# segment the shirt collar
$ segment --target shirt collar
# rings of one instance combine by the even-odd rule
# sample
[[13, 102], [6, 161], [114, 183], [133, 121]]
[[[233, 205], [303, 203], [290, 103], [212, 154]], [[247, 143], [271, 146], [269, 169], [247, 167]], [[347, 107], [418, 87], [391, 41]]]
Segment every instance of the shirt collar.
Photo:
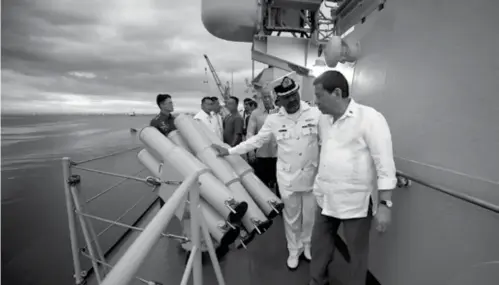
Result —
[[170, 113], [167, 115], [162, 112], [160, 112], [159, 115], [159, 117], [163, 117], [168, 118], [172, 117], [172, 114]]
[[[344, 114], [336, 121], [339, 121], [345, 119], [349, 117], [354, 117], [357, 115], [358, 111], [358, 103], [356, 103], [351, 97], [349, 104], [346, 109]], [[335, 122], [334, 121], [334, 119], [332, 115], [327, 115], [331, 123]]]

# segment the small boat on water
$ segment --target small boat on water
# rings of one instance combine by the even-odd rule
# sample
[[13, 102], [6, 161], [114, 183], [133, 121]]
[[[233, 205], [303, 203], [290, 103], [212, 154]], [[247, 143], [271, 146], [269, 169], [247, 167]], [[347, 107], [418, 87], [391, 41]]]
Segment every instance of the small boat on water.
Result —
[[[400, 285], [491, 285], [499, 283], [499, 186], [497, 171], [499, 167], [499, 133], [496, 125], [499, 120], [498, 74], [499, 24], [496, 14], [499, 2], [483, 0], [472, 1], [394, 0], [288, 0], [264, 1], [242, 0], [202, 0], [202, 18], [206, 29], [216, 37], [229, 41], [252, 43], [251, 59], [270, 65], [275, 78], [294, 71], [301, 87], [302, 100], [313, 102], [312, 74], [334, 66], [345, 74], [351, 84], [352, 96], [358, 101], [374, 107], [385, 115], [391, 128], [401, 189], [395, 192], [392, 225], [386, 234], [372, 236], [370, 271], [365, 284]], [[84, 274], [89, 268], [80, 268], [80, 253], [77, 246], [73, 246], [77, 285], [85, 280], [90, 284], [118, 285], [127, 284], [179, 284], [186, 266], [186, 276], [194, 269], [194, 284], [216, 284], [221, 272], [227, 284], [250, 285], [290, 284], [303, 285], [308, 281], [308, 269], [305, 263], [295, 272], [289, 272], [285, 267], [286, 250], [281, 219], [276, 217], [272, 226], [262, 235], [258, 235], [245, 249], [229, 251], [217, 269], [217, 264], [204, 266], [201, 274], [199, 261], [191, 258], [184, 267], [185, 255], [173, 253], [176, 246], [172, 239], [185, 243], [185, 238], [171, 233], [173, 221], [164, 233], [163, 229], [173, 214], [173, 208], [160, 208], [155, 202], [122, 241], [105, 258], [109, 266], [115, 266], [108, 275]], [[336, 253], [329, 274], [339, 283], [350, 265], [340, 253]], [[167, 169], [160, 179], [167, 182], [178, 165], [163, 161], [162, 169]], [[185, 191], [185, 187], [168, 183], [172, 191], [177, 189], [168, 201], [179, 202], [177, 192]], [[152, 176], [138, 179], [151, 185], [162, 182]], [[195, 231], [193, 239], [199, 239], [199, 231]], [[104, 261], [93, 258], [95, 268], [98, 263]], [[68, 211], [71, 224], [75, 217]]]

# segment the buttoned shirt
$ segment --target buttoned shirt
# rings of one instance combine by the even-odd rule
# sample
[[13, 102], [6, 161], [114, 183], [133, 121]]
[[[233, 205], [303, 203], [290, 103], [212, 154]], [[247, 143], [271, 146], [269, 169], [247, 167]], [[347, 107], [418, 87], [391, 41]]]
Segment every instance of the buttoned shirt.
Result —
[[167, 115], [163, 113], [159, 113], [158, 115], [151, 120], [150, 125], [154, 127], [160, 131], [163, 135], [167, 136], [171, 131], [176, 130], [176, 126], [174, 124], [174, 117], [171, 113]]
[[262, 127], [256, 135], [236, 146], [229, 149], [229, 154], [243, 154], [260, 147], [264, 144], [268, 142], [274, 137], [277, 143], [278, 149], [277, 158], [277, 179], [280, 189], [291, 191], [308, 191], [312, 190], [314, 179], [317, 172], [318, 156], [318, 121], [321, 114], [317, 108], [312, 107], [301, 101], [299, 113], [288, 115], [284, 108], [280, 108], [278, 113], [268, 115]]
[[[258, 133], [263, 126], [265, 121], [269, 114], [277, 113], [279, 111], [278, 107], [271, 110], [267, 110], [264, 108], [258, 108], [252, 112], [250, 116], [249, 121], [247, 128], [247, 138], [251, 137]], [[256, 153], [256, 157], [268, 158], [269, 157], [277, 157], [277, 144], [275, 140], [274, 135], [270, 140], [257, 149]]]
[[393, 156], [391, 136], [388, 125], [383, 115], [370, 107], [359, 104], [351, 100], [344, 114], [335, 121], [331, 115], [322, 115], [319, 121], [319, 133], [321, 144], [320, 160], [318, 172], [314, 186], [314, 190], [319, 204], [322, 208], [322, 214], [341, 219], [346, 219], [366, 217], [368, 213], [369, 201], [372, 197], [374, 214], [377, 208], [377, 190], [390, 190], [396, 188], [396, 171]]
[[218, 136], [220, 140], [223, 140], [223, 136], [221, 128], [221, 124], [219, 121], [218, 115], [213, 114], [209, 114], [202, 110], [201, 109], [194, 117], [194, 119], [201, 121], [203, 123], [212, 131]]
[[226, 106], [221, 106], [221, 108], [219, 114], [221, 116], [222, 120], [222, 122], [225, 118], [226, 117], [229, 115], [230, 115], [230, 111], [228, 110]]
[[251, 113], [248, 114], [244, 109], [241, 113], [241, 116], [243, 117], [244, 127], [243, 125], [244, 132], [245, 137], [247, 134], [247, 129], [249, 121], [249, 120]]
[[213, 111], [211, 112], [211, 116], [215, 119], [216, 123], [216, 128], [217, 132], [219, 132], [223, 139], [223, 117], [221, 112], [219, 113], [217, 113]]

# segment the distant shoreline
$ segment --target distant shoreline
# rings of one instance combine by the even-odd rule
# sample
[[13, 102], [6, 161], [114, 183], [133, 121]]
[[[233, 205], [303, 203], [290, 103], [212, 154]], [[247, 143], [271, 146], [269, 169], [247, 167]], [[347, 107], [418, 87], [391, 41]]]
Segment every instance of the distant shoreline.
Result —
[[[8, 116], [12, 117], [17, 116], [130, 116], [129, 114], [125, 113], [105, 113], [101, 114], [97, 113], [86, 113], [88, 114], [80, 113], [39, 113], [35, 114], [25, 113], [3, 113], [2, 111], [1, 115], [2, 117], [6, 117]], [[135, 116], [154, 116], [158, 114], [159, 113], [151, 113], [145, 114], [135, 113]], [[180, 112], [178, 113], [173, 113], [176, 114], [195, 114], [195, 112]]]

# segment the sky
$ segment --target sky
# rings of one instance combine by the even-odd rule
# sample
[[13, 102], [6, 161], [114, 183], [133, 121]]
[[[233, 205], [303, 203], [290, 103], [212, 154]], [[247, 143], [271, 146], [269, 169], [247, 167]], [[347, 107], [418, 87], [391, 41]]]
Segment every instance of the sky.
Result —
[[2, 113], [121, 113], [134, 111], [138, 113], [154, 113], [158, 111], [155, 101], [157, 93], [168, 93], [173, 95], [176, 111], [195, 111], [199, 109], [201, 98], [206, 95], [219, 95], [209, 72], [210, 87], [204, 84], [206, 63], [203, 54], [207, 54], [224, 84], [234, 74], [235, 95], [241, 98], [247, 97], [244, 78], [251, 78], [251, 43], [235, 43], [216, 38], [206, 31], [201, 20], [201, 0], [87, 0], [83, 1], [55, 0], [2, 0], [2, 54], [1, 65], [2, 87], [1, 105]]

